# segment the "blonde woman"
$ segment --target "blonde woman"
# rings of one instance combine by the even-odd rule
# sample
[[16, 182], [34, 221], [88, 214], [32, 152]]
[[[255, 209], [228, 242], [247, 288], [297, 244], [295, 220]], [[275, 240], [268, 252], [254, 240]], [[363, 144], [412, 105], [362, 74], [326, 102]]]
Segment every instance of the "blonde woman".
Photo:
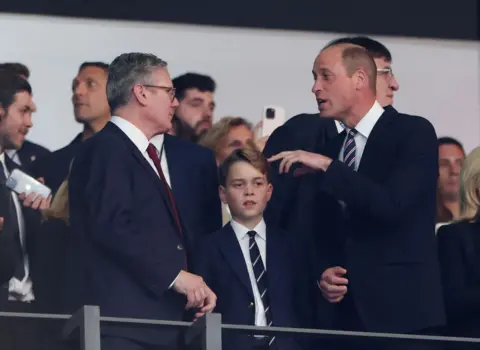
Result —
[[447, 333], [453, 336], [480, 337], [480, 216], [480, 147], [476, 147], [466, 158], [460, 176], [460, 219], [451, 224], [440, 227], [438, 231], [438, 243], [439, 255], [448, 320]]

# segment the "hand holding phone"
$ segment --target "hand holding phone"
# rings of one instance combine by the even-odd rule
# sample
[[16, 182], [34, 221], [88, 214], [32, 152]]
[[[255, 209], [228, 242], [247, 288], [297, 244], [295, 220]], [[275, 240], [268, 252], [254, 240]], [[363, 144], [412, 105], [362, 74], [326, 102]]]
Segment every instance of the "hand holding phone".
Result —
[[23, 205], [35, 209], [45, 209], [50, 206], [51, 196], [51, 189], [39, 181], [28, 175], [18, 169], [14, 169], [11, 173], [6, 182], [7, 187], [19, 195], [19, 199], [23, 200]]

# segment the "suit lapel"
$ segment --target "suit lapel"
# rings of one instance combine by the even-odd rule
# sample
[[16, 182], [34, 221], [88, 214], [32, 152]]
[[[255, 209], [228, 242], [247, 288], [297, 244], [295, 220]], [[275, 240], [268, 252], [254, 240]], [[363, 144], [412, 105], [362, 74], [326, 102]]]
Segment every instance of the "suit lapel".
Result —
[[129, 147], [132, 153], [132, 155], [136, 160], [142, 167], [154, 180], [157, 188], [160, 192], [163, 199], [170, 213], [172, 219], [175, 223], [175, 217], [173, 209], [168, 195], [167, 190], [164, 185], [160, 178], [145, 158], [138, 148], [123, 131], [122, 131], [113, 123], [109, 122], [104, 129], [106, 132], [111, 131], [122, 137], [125, 142]]
[[[368, 138], [363, 152], [358, 170], [358, 172], [375, 176], [375, 173], [370, 173], [371, 170], [377, 172], [379, 164], [383, 164], [392, 157], [392, 149], [395, 145], [390, 128], [390, 124], [395, 120], [397, 112], [392, 108], [390, 108], [385, 110], [373, 128]], [[384, 142], [387, 140], [388, 138], [388, 142]]]
[[254, 298], [253, 292], [245, 260], [239, 243], [234, 231], [229, 222], [222, 230], [224, 231], [219, 241], [221, 251], [225, 259], [228, 263], [234, 272], [237, 276], [243, 286], [245, 287], [251, 298]]

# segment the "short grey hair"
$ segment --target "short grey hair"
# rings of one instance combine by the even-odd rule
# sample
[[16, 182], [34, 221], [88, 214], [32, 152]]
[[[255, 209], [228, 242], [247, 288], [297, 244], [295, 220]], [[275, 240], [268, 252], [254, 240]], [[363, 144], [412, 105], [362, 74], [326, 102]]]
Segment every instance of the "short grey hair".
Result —
[[142, 53], [124, 53], [114, 59], [110, 65], [106, 89], [108, 102], [113, 115], [118, 108], [128, 104], [132, 96], [132, 89], [135, 84], [152, 84], [152, 74], [155, 69], [163, 68], [167, 68], [167, 62], [152, 54]]

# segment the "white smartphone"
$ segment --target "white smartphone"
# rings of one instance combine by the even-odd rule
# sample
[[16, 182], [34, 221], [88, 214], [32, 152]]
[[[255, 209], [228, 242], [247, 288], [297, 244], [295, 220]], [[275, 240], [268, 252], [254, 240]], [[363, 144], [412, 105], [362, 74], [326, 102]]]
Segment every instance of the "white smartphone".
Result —
[[261, 136], [263, 137], [271, 135], [275, 129], [284, 124], [285, 120], [285, 109], [279, 106], [268, 105], [263, 107], [262, 118], [262, 124]]
[[18, 169], [14, 169], [6, 181], [6, 186], [10, 189], [18, 194], [25, 193], [27, 196], [31, 193], [35, 193], [42, 196], [46, 198], [50, 195], [51, 189], [46, 186], [32, 177], [26, 174]]

